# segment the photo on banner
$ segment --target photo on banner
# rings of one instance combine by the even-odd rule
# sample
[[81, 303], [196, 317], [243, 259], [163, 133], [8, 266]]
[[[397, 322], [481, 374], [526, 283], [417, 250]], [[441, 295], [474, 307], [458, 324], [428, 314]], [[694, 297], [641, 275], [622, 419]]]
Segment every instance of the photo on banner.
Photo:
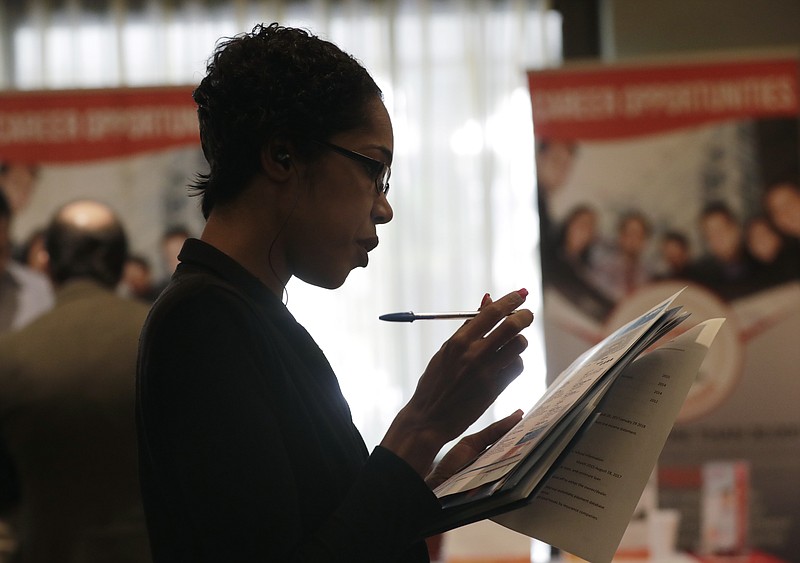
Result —
[[90, 90], [6, 92], [0, 95], [0, 156], [2, 188], [10, 200], [14, 211], [13, 236], [19, 259], [59, 206], [72, 200], [84, 198], [96, 199], [111, 205], [120, 216], [128, 234], [131, 251], [150, 262], [155, 279], [169, 276], [162, 252], [162, 238], [168, 230], [180, 227], [193, 234], [199, 234], [203, 221], [199, 209], [199, 199], [187, 197], [188, 188], [197, 172], [206, 169], [200, 146], [195, 104], [189, 87], [159, 87]]
[[800, 326], [800, 58], [783, 53], [602, 65], [586, 65], [528, 72], [535, 139], [548, 381], [552, 381], [572, 359], [652, 303], [685, 286], [680, 301], [694, 312], [688, 326], [713, 317], [728, 318], [692, 389], [659, 461], [657, 505], [681, 510], [679, 545], [685, 551], [701, 552], [702, 474], [705, 465], [727, 461], [746, 464], [750, 481], [746, 548], [792, 561], [800, 551], [800, 456], [800, 411], [794, 402], [800, 394], [800, 348], [795, 343]]

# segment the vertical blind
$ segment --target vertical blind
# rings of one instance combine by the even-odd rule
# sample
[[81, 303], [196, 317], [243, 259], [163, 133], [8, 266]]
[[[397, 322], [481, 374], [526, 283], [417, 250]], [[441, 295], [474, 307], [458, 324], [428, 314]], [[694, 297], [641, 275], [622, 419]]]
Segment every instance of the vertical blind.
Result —
[[[293, 281], [288, 288], [288, 307], [317, 340], [336, 370], [355, 419], [368, 444], [376, 444], [399, 408], [408, 399], [429, 358], [458, 325], [455, 321], [418, 322], [406, 326], [377, 322], [378, 314], [399, 310], [459, 310], [476, 308], [485, 292], [498, 296], [525, 286], [532, 292], [528, 304], [537, 312], [541, 304], [533, 151], [533, 133], [525, 71], [560, 63], [560, 18], [544, 0], [396, 0], [286, 1], [242, 0], [20, 0], [0, 5], [0, 89], [26, 90], [197, 84], [217, 40], [251, 29], [256, 23], [277, 21], [284, 25], [304, 27], [349, 51], [368, 68], [382, 89], [395, 127], [395, 151], [390, 199], [396, 213], [393, 222], [378, 229], [382, 245], [372, 254], [369, 268], [355, 271], [342, 289], [331, 292]], [[531, 344], [524, 356], [527, 370], [500, 398], [488, 419], [534, 404], [544, 387], [544, 362], [541, 330], [535, 322], [526, 334]]]

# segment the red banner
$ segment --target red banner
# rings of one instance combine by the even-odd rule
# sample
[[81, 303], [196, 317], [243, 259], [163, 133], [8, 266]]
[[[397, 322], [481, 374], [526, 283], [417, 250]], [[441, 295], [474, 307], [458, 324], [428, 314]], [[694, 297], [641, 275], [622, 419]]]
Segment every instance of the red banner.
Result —
[[28, 162], [40, 164], [76, 162], [120, 157], [177, 147], [200, 144], [195, 105], [189, 87], [170, 87], [166, 88], [139, 88], [95, 90], [18, 92], [0, 94], [0, 161]]
[[600, 68], [570, 68], [548, 71], [532, 71], [528, 75], [532, 99], [533, 118], [537, 137], [558, 140], [577, 140], [610, 139], [651, 134], [735, 118], [794, 117], [800, 109], [800, 69], [796, 58], [792, 59], [689, 63], [640, 66], [628, 65]]

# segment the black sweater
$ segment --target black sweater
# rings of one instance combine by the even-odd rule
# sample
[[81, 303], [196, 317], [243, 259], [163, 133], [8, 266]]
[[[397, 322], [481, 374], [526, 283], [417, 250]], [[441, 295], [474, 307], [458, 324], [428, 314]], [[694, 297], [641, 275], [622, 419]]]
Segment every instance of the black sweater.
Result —
[[406, 562], [429, 561], [424, 543], [418, 539], [418, 530], [439, 511], [438, 502], [419, 476], [403, 461], [379, 446], [369, 456], [331, 367], [311, 337], [264, 285], [229, 257], [204, 242], [189, 239], [180, 254], [181, 263], [171, 283], [153, 307], [142, 333], [137, 382], [137, 416], [143, 497], [155, 562], [184, 562], [391, 561]]

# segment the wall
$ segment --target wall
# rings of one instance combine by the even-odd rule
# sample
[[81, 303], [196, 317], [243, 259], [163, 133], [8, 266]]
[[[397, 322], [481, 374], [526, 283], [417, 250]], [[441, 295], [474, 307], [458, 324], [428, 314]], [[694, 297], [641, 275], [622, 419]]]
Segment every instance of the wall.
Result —
[[601, 50], [603, 58], [608, 59], [651, 56], [669, 53], [679, 53], [715, 50], [735, 50], [771, 47], [800, 47], [800, 2], [794, 0], [600, 0]]

